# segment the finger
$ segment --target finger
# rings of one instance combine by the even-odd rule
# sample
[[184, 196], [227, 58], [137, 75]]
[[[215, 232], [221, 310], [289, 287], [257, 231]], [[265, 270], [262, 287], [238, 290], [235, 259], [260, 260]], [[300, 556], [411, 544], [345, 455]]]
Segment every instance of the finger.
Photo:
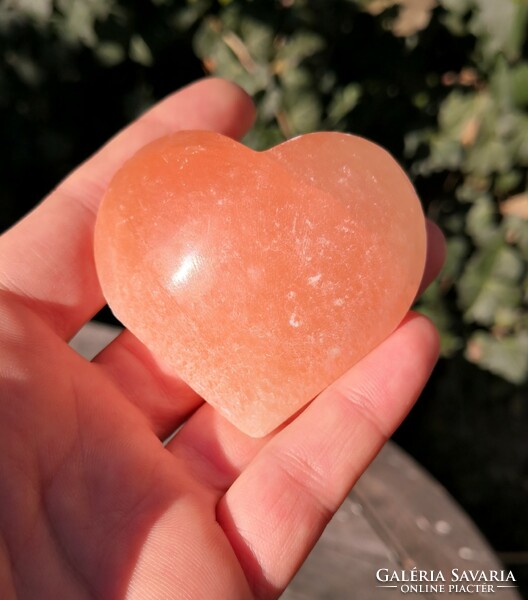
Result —
[[144, 145], [157, 137], [182, 129], [210, 129], [235, 137], [241, 136], [251, 124], [254, 116], [253, 106], [248, 96], [235, 85], [219, 79], [205, 79], [170, 96], [124, 130], [66, 179], [36, 209], [0, 238], [0, 287], [20, 295], [29, 306], [47, 320], [63, 338], [70, 338], [104, 303], [95, 270], [92, 247], [93, 229], [98, 206], [109, 180], [122, 163]]
[[241, 432], [210, 405], [204, 403], [192, 416], [186, 424], [170, 442], [167, 447], [178, 462], [182, 470], [188, 473], [198, 484], [212, 492], [215, 502], [222, 496], [248, 464], [273, 436], [272, 434], [262, 438], [252, 438]]
[[423, 316], [411, 315], [395, 333], [317, 398], [295, 420], [268, 443], [233, 484], [217, 507], [217, 520], [225, 531], [247, 575], [256, 597], [261, 598], [275, 597], [288, 583], [316, 541], [328, 521], [358, 478], [409, 410], [423, 388], [437, 358], [438, 338], [434, 327]]
[[157, 360], [143, 344], [128, 330], [124, 331], [99, 353], [92, 362], [100, 366], [114, 381], [128, 399], [133, 404], [143, 413], [156, 435], [161, 439], [165, 439], [183, 423], [203, 402], [202, 398], [174, 373], [169, 373], [161, 362]]
[[426, 220], [427, 238], [427, 246], [426, 261], [423, 278], [417, 294], [418, 298], [438, 275], [444, 263], [446, 254], [445, 238], [442, 232], [438, 226], [430, 220]]

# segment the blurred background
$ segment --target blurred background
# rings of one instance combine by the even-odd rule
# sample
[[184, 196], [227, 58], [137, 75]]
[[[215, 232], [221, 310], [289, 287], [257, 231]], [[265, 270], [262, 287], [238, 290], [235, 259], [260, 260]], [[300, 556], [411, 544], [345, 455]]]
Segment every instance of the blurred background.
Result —
[[317, 130], [339, 130], [361, 134], [388, 148], [410, 173], [428, 215], [442, 227], [448, 240], [448, 261], [440, 278], [427, 292], [417, 307], [433, 319], [442, 336], [442, 358], [416, 409], [394, 437], [437, 478], [465, 508], [524, 587], [528, 588], [528, 61], [528, 1], [522, 0], [217, 0], [2, 0], [0, 7], [0, 67], [1, 179], [0, 230], [7, 228], [32, 207], [74, 167], [120, 128], [169, 92], [209, 72], [236, 81], [256, 98], [258, 123], [244, 141], [259, 150], [297, 134]]

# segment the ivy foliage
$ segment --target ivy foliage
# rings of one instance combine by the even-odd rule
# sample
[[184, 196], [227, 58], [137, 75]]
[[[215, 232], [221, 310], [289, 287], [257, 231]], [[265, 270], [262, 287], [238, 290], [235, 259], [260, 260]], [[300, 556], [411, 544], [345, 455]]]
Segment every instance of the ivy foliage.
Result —
[[443, 226], [448, 242], [448, 261], [441, 277], [424, 296], [419, 307], [435, 321], [441, 332], [443, 355], [449, 357], [461, 352], [469, 360], [511, 382], [522, 385], [528, 378], [527, 250], [528, 232], [528, 63], [527, 58], [528, 4], [515, 1], [461, 0], [350, 0], [341, 2], [285, 2], [273, 13], [258, 2], [230, 2], [201, 21], [194, 40], [196, 52], [210, 71], [236, 80], [258, 98], [260, 111], [257, 125], [247, 141], [257, 149], [301, 133], [325, 128], [361, 133], [388, 147], [408, 169], [424, 199], [429, 215]]
[[[528, 177], [528, 2], [520, 0], [173, 0], [146, 0], [137, 4], [118, 0], [4, 0], [0, 8], [0, 35], [5, 62], [0, 68], [0, 107], [15, 107], [16, 119], [6, 125], [19, 164], [25, 167], [35, 154], [17, 145], [16, 135], [30, 123], [39, 128], [40, 151], [46, 148], [51, 174], [56, 163], [65, 166], [84, 129], [82, 122], [58, 132], [45, 125], [53, 118], [52, 97], [45, 99], [51, 84], [66, 90], [87, 74], [95, 72], [113, 93], [114, 81], [123, 81], [112, 109], [125, 121], [145, 109], [173, 85], [200, 75], [200, 70], [235, 80], [257, 99], [258, 121], [245, 142], [260, 150], [297, 134], [317, 130], [341, 130], [365, 135], [389, 149], [411, 174], [430, 217], [441, 225], [447, 236], [448, 259], [441, 277], [423, 296], [418, 307], [433, 319], [440, 330], [444, 357], [461, 357], [519, 386], [528, 381]], [[167, 69], [172, 59], [173, 69], [184, 74], [179, 82]], [[17, 212], [6, 205], [7, 219]]]

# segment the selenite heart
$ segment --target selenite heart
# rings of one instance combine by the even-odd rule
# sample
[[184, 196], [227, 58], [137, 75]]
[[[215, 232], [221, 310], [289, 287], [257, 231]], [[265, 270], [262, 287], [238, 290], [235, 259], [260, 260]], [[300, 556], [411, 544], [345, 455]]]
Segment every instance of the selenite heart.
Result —
[[425, 264], [426, 242], [424, 217], [413, 187], [397, 163], [384, 150], [363, 138], [337, 133], [316, 133], [298, 137], [260, 154], [228, 138], [212, 132], [185, 131], [157, 140], [139, 151], [115, 175], [102, 202], [95, 230], [95, 259], [103, 292], [113, 312], [154, 354], [237, 427], [251, 436], [262, 436], [276, 428], [388, 336], [405, 316], [418, 290]]

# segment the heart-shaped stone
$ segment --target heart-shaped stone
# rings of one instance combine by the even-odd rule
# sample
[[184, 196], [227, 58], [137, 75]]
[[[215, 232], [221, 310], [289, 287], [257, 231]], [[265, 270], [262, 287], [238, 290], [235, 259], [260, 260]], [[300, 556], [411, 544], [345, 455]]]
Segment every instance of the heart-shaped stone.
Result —
[[420, 284], [426, 255], [425, 222], [418, 198], [401, 168], [384, 150], [363, 138], [337, 133], [315, 133], [296, 138], [260, 154], [228, 138], [212, 132], [188, 131], [161, 138], [142, 149], [119, 170], [110, 184], [99, 211], [95, 234], [95, 259], [103, 292], [114, 313], [150, 350], [235, 425], [250, 436], [263, 436], [281, 424], [389, 335], [407, 313]]

